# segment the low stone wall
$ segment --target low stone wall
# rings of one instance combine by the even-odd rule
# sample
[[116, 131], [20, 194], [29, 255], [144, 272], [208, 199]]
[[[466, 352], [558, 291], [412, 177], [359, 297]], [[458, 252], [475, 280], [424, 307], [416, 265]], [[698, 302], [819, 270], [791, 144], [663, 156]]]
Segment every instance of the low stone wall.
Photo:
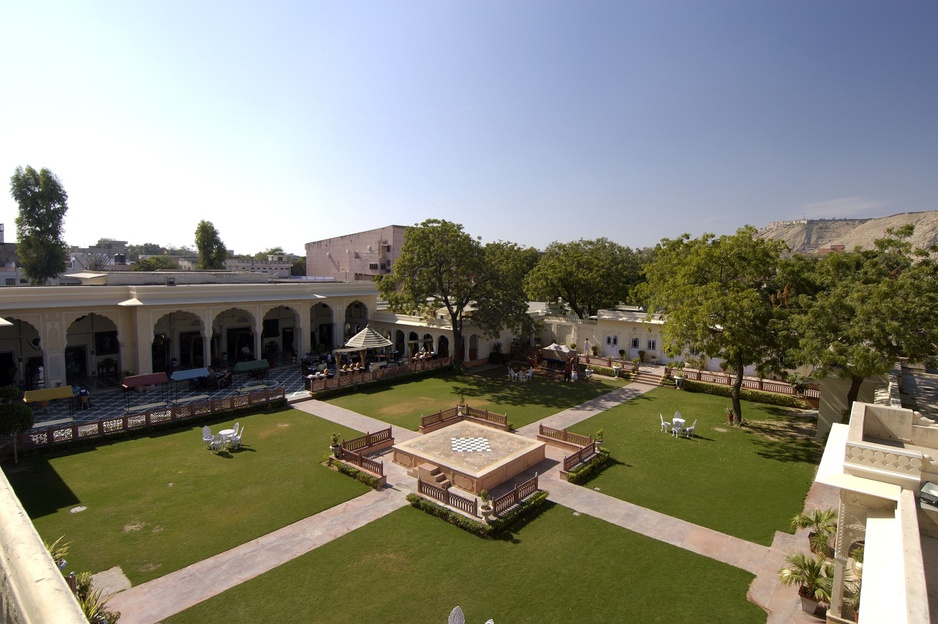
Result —
[[86, 619], [63, 575], [56, 566], [5, 476], [0, 470], [0, 619], [5, 624], [25, 624], [39, 622], [55, 622], [59, 624], [88, 624]]

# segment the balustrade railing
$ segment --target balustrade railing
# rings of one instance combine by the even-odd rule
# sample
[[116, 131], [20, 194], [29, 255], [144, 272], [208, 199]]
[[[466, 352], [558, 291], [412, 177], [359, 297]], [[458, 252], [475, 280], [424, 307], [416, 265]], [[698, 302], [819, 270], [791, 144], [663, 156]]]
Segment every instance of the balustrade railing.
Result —
[[344, 449], [357, 452], [361, 451], [377, 445], [384, 441], [392, 439], [392, 427], [386, 429], [375, 433], [369, 433], [364, 436], [346, 441], [343, 441], [341, 445]]
[[384, 477], [384, 467], [382, 461], [373, 460], [360, 454], [345, 448], [341, 448], [339, 459], [355, 465], [381, 477]]
[[[258, 390], [241, 395], [189, 403], [148, 410], [142, 413], [106, 418], [92, 422], [54, 425], [43, 429], [35, 429], [17, 436], [17, 446], [20, 451], [53, 446], [62, 443], [108, 436], [206, 415], [216, 414], [244, 407], [263, 404], [284, 399], [285, 395], [284, 388]], [[7, 452], [10, 448], [3, 446], [1, 452]]]
[[571, 470], [577, 465], [589, 459], [597, 453], [595, 442], [591, 442], [589, 445], [564, 458], [563, 464], [565, 473]]
[[309, 389], [311, 393], [359, 384], [372, 382], [387, 378], [391, 378], [420, 371], [441, 369], [452, 365], [452, 357], [446, 357], [437, 359], [419, 360], [394, 367], [387, 367], [370, 371], [366, 370], [340, 373], [337, 377], [311, 380]]
[[549, 438], [583, 447], [587, 446], [593, 443], [592, 437], [567, 431], [563, 429], [556, 429], [539, 424], [539, 435]]
[[515, 486], [512, 490], [500, 497], [493, 499], [492, 504], [493, 511], [497, 516], [534, 493], [538, 490], [538, 476], [536, 473], [533, 478], [519, 485]]
[[478, 502], [476, 498], [470, 499], [455, 494], [446, 489], [438, 487], [418, 479], [418, 493], [434, 499], [448, 506], [458, 509], [475, 517], [479, 517], [478, 510]]

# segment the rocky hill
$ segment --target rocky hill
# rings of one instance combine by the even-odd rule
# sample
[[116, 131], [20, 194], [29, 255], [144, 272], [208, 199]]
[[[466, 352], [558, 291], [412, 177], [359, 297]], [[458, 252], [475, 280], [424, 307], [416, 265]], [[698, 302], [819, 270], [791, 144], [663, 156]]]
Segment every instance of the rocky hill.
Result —
[[759, 234], [762, 238], [784, 240], [792, 252], [801, 254], [822, 253], [841, 246], [848, 251], [856, 247], [865, 248], [872, 248], [874, 240], [883, 237], [887, 228], [896, 228], [908, 224], [915, 225], [915, 231], [911, 241], [914, 246], [925, 247], [938, 244], [938, 210], [914, 213], [903, 213], [880, 218], [815, 220], [806, 219], [772, 223], [760, 229]]

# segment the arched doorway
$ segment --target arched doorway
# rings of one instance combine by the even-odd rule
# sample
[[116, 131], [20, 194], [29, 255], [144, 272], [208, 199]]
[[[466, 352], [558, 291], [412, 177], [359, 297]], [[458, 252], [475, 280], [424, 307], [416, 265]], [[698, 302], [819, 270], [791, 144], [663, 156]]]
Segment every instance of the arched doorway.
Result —
[[296, 343], [295, 329], [298, 324], [297, 315], [293, 309], [287, 306], [277, 306], [266, 313], [262, 323], [262, 329], [261, 340], [263, 352], [263, 357], [269, 361], [271, 367], [279, 363], [289, 363], [293, 361], [296, 354]]
[[469, 338], [469, 360], [472, 361], [477, 360], [479, 356], [479, 336], [476, 334], [472, 334]]
[[406, 357], [408, 355], [406, 351], [405, 344], [405, 333], [401, 330], [397, 330], [395, 335], [394, 344], [395, 342], [394, 348], [397, 352], [397, 358]]
[[408, 349], [409, 351], [408, 356], [412, 357], [420, 351], [420, 344], [419, 337], [417, 333], [413, 331], [409, 333], [408, 340]]
[[33, 325], [20, 319], [8, 318], [12, 325], [0, 327], [0, 387], [15, 385], [25, 389], [36, 389], [44, 387], [45, 379], [43, 368], [43, 352], [38, 331]]
[[204, 334], [204, 325], [202, 319], [192, 312], [177, 310], [159, 318], [153, 328], [154, 336], [151, 346], [151, 363], [153, 372], [165, 371], [170, 375], [173, 370], [205, 367]]
[[231, 365], [240, 361], [248, 361], [256, 359], [255, 348], [254, 317], [248, 312], [238, 308], [231, 308], [217, 315], [212, 323], [212, 333], [211, 354], [213, 363], [217, 365]]
[[346, 306], [344, 328], [344, 341], [346, 341], [354, 335], [360, 332], [368, 323], [368, 311], [367, 306], [362, 302], [357, 300]]
[[449, 339], [445, 336], [440, 336], [438, 341], [437, 352], [439, 357], [444, 358], [449, 357]]
[[319, 353], [323, 353], [331, 351], [334, 346], [333, 335], [334, 337], [334, 321], [332, 308], [323, 303], [317, 303], [310, 308], [310, 344], [313, 351]]
[[66, 366], [66, 383], [70, 385], [88, 385], [89, 378], [96, 377], [99, 382], [112, 383], [119, 381], [120, 357], [117, 327], [110, 318], [95, 313], [91, 313], [75, 320], [69, 327], [66, 333], [65, 362]]
[[423, 337], [421, 346], [421, 350], [427, 352], [434, 352], [434, 343], [432, 335], [426, 332]]

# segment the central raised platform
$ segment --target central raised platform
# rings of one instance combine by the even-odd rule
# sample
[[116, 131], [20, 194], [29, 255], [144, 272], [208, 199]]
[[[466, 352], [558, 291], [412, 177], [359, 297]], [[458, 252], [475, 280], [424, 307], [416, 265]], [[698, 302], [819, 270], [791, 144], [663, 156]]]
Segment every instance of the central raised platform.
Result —
[[545, 443], [470, 422], [462, 421], [403, 443], [393, 446], [393, 461], [406, 467], [415, 474], [417, 466], [430, 463], [439, 468], [455, 487], [477, 494], [484, 489], [489, 491], [545, 459]]

